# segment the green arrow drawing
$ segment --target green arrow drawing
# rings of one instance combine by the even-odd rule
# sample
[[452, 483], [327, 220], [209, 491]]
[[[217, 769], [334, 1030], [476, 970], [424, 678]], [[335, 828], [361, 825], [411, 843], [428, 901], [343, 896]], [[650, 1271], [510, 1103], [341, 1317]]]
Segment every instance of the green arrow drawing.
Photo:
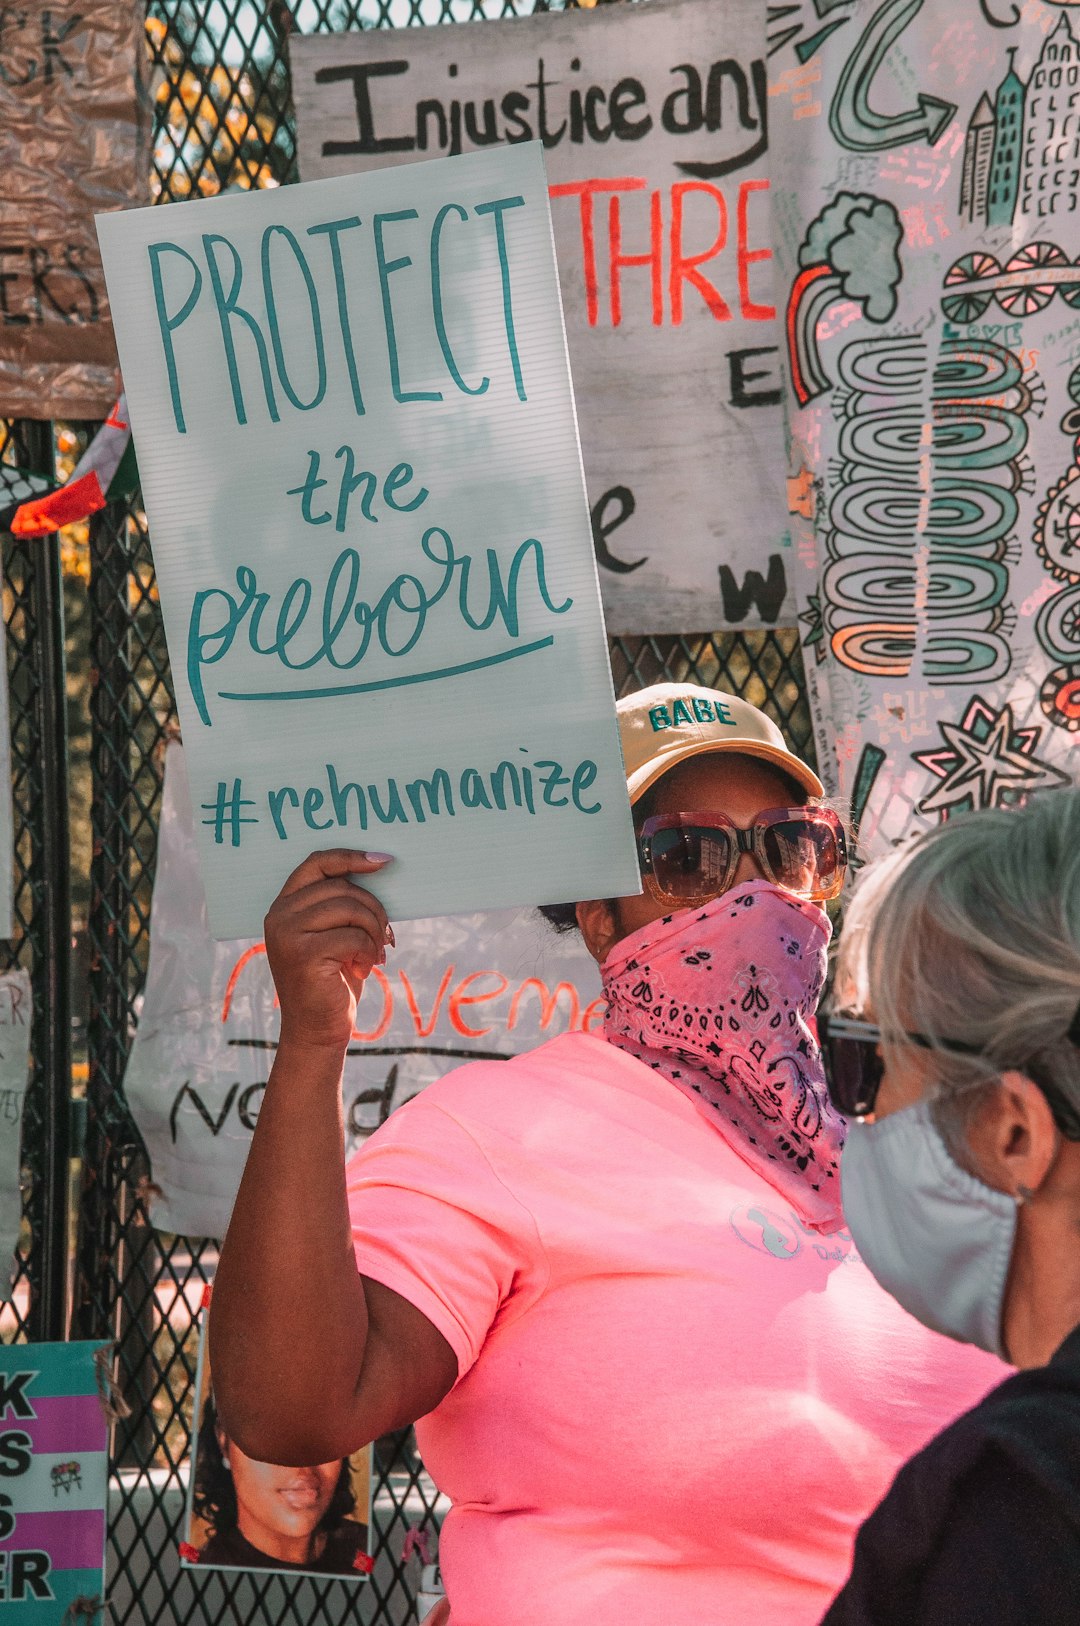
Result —
[[881, 114], [870, 107], [869, 89], [889, 50], [921, 10], [925, 0], [886, 0], [867, 25], [842, 72], [831, 103], [829, 117], [830, 128], [837, 141], [851, 151], [861, 153], [882, 151], [924, 139], [930, 146], [936, 144], [957, 111], [955, 105], [921, 93], [917, 97], [917, 106], [901, 114]]

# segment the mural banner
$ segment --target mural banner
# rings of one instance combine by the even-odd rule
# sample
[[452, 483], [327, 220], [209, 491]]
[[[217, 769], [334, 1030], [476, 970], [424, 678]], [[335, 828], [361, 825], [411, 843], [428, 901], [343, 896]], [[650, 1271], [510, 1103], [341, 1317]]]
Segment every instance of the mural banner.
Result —
[[543, 142], [596, 551], [609, 630], [622, 634], [792, 623], [780, 388], [781, 330], [774, 307], [769, 227], [765, 9], [755, 0], [655, 0], [647, 6], [604, 7], [450, 26], [291, 36], [290, 47], [302, 173], [307, 180], [538, 138]]
[[[258, 940], [212, 942], [198, 877], [194, 825], [183, 747], [168, 746], [151, 924], [151, 951], [143, 1006], [124, 1081], [124, 1092], [150, 1154], [154, 1186], [152, 1217], [158, 1228], [183, 1235], [221, 1237], [226, 1229], [277, 1042], [279, 1019], [263, 944]], [[598, 971], [577, 934], [559, 937], [529, 909], [408, 922], [396, 927], [397, 947], [388, 966], [374, 969], [360, 1001], [342, 1082], [348, 1151], [355, 1150], [395, 1107], [454, 1066], [470, 1059], [508, 1057], [568, 1029], [598, 1029], [604, 1010]]]
[[966, 809], [1005, 805], [1068, 781], [1080, 725], [1080, 260], [1080, 8], [1062, 2], [957, 7], [948, 0], [799, 0], [771, 23], [775, 249], [786, 324], [790, 413], [789, 490], [804, 654], [823, 770], [863, 817], [863, 854]]
[[0, 1415], [4, 1494], [0, 1502], [0, 1618], [18, 1620], [20, 1626], [53, 1626], [62, 1621], [96, 1616], [102, 1609], [108, 1475], [108, 1424], [99, 1393], [94, 1343], [14, 1344], [0, 1347]]
[[543, 901], [556, 872], [568, 898], [624, 894], [640, 887], [576, 430], [540, 143], [332, 180], [98, 218], [188, 760], [212, 932], [221, 939], [254, 933], [286, 876], [313, 848], [370, 847], [394, 855], [374, 887], [394, 920]]
[[143, 8], [123, 0], [52, 0], [52, 4], [0, 7], [0, 417], [104, 418], [117, 395], [116, 352], [93, 220], [94, 212], [121, 208], [146, 198], [150, 123], [143, 80], [145, 51]]

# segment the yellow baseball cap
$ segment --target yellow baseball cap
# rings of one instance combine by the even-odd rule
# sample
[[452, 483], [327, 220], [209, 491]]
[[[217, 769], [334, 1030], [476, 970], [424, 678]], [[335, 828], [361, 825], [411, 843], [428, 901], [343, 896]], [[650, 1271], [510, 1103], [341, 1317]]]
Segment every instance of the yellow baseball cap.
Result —
[[699, 754], [728, 752], [757, 757], [777, 767], [815, 798], [824, 795], [823, 786], [814, 771], [788, 748], [778, 727], [758, 708], [737, 696], [691, 684], [660, 683], [622, 697], [616, 706], [629, 795], [632, 803], [669, 770], [681, 762]]

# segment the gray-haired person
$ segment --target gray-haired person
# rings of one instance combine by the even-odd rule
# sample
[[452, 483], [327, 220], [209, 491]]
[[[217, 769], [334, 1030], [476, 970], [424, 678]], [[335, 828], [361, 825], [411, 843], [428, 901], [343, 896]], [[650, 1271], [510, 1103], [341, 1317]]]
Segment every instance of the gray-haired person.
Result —
[[864, 877], [845, 926], [834, 1006], [870, 1020], [822, 1019], [823, 1047], [832, 1101], [851, 1121], [842, 1167], [843, 1208], [856, 1245], [875, 1277], [913, 1314], [933, 1329], [1003, 1355], [1021, 1369], [908, 1462], [857, 1538], [851, 1576], [825, 1617], [825, 1626], [1074, 1626], [1080, 1619], [1080, 788], [1038, 797], [1022, 810], [983, 810], [935, 829]]

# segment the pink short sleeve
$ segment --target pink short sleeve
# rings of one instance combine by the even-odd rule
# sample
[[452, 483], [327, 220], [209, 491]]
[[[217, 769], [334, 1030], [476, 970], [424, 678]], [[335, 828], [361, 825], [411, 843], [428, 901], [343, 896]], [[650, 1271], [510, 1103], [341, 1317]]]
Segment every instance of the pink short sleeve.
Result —
[[532, 1215], [510, 1191], [472, 1135], [449, 1112], [420, 1095], [397, 1110], [349, 1162], [346, 1173], [349, 1206], [358, 1270], [408, 1299], [444, 1335], [456, 1355], [459, 1381], [473, 1364], [495, 1319], [522, 1311], [541, 1292], [547, 1278], [546, 1260]]

